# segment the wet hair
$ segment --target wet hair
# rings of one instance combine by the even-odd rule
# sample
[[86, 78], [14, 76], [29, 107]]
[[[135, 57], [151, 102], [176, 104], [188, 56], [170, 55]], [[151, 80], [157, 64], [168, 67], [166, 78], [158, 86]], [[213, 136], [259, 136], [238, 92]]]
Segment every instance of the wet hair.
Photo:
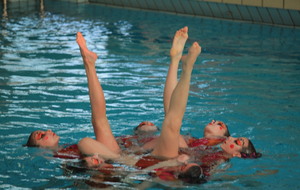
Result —
[[38, 146], [35, 142], [33, 138], [33, 136], [34, 132], [32, 132], [29, 137], [26, 144], [22, 145], [25, 147], [25, 146], [28, 147], [38, 147]]
[[254, 147], [254, 146], [250, 140], [249, 139], [249, 143], [247, 147], [243, 147], [241, 153], [241, 157], [244, 158], [259, 158], [263, 155], [260, 153], [256, 152], [255, 148]]
[[203, 173], [203, 171], [201, 167], [199, 166], [191, 166], [188, 170], [178, 175], [178, 179], [179, 179], [187, 183], [194, 184], [201, 184], [207, 182]]
[[87, 169], [88, 168], [88, 164], [86, 160], [83, 159], [79, 161], [78, 164], [79, 165], [84, 168]]

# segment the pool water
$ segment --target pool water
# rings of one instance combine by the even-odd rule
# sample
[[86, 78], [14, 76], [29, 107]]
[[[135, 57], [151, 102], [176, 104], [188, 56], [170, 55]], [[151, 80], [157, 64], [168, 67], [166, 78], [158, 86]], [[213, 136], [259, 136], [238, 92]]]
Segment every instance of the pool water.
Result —
[[163, 108], [162, 95], [169, 62], [168, 54], [174, 32], [185, 25], [189, 27], [189, 37], [187, 48], [194, 40], [200, 43], [203, 51], [194, 68], [188, 104], [181, 133], [202, 137], [204, 126], [213, 119], [224, 121], [229, 127], [232, 136], [244, 136], [250, 138], [263, 157], [256, 160], [246, 160], [235, 158], [221, 167], [219, 172], [212, 176], [208, 183], [200, 185], [190, 185], [158, 181], [152, 181], [147, 175], [110, 184], [117, 189], [135, 189], [140, 182], [148, 181], [149, 189], [183, 188], [192, 189], [238, 189], [242, 188], [265, 189], [299, 189], [300, 161], [299, 157], [300, 133], [299, 127], [300, 119], [300, 30], [295, 28], [287, 28], [167, 14], [120, 9], [100, 6], [95, 4], [79, 4], [67, 2], [44, 0], [44, 11], [36, 7], [15, 11], [8, 9], [8, 16], [1, 16], [0, 51], [0, 130], [0, 189], [29, 188], [56, 188], [85, 189], [93, 186], [85, 182], [92, 176], [89, 172], [81, 173], [72, 173], [64, 169], [65, 160], [53, 158], [49, 150], [22, 147], [26, 142], [30, 132], [40, 129], [51, 129], [61, 136], [61, 144], [77, 143], [79, 139], [87, 136], [94, 137], [90, 119], [90, 108], [85, 73], [75, 37], [77, 31], [81, 31], [86, 38], [89, 48], [98, 54], [97, 71], [105, 92], [107, 103], [107, 112], [114, 134], [121, 135], [132, 134], [132, 129], [142, 121], [149, 120], [161, 127], [163, 119]]

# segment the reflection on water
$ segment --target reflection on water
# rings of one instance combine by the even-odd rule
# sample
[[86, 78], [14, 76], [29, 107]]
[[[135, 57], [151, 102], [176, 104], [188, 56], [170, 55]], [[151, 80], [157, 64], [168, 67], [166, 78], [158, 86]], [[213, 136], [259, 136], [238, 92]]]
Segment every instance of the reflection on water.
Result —
[[[190, 26], [188, 46], [194, 41], [199, 41], [203, 48], [203, 52], [194, 69], [188, 106], [182, 128], [183, 133], [201, 137], [203, 133], [203, 127], [213, 119], [221, 120], [227, 123], [233, 136], [242, 136], [249, 137], [264, 156], [258, 160], [233, 159], [221, 167], [219, 171], [203, 188], [230, 188], [253, 187], [257, 189], [299, 187], [296, 177], [299, 172], [299, 131], [298, 126], [300, 115], [299, 41], [300, 29], [291, 29], [190, 17], [183, 17], [166, 14], [115, 9], [93, 5], [68, 3], [47, 1], [19, 9], [4, 4], [0, 5], [2, 11], [0, 41], [0, 97], [1, 159], [0, 188], [26, 187], [31, 188], [86, 188], [98, 184], [90, 180], [91, 173], [69, 173], [63, 167], [64, 160], [53, 159], [50, 151], [21, 147], [26, 141], [29, 133], [38, 129], [51, 129], [61, 136], [62, 143], [75, 143], [81, 138], [93, 135], [90, 119], [90, 108], [85, 73], [75, 38], [76, 31], [82, 31], [90, 48], [98, 54], [97, 70], [107, 99], [107, 112], [115, 135], [132, 134], [132, 129], [142, 121], [149, 120], [160, 126], [163, 119], [163, 109], [162, 98], [164, 82], [168, 67], [168, 53], [174, 32], [183, 25]], [[112, 184], [119, 188], [130, 188], [147, 179], [153, 188], [163, 189], [167, 186], [183, 186], [179, 184], [154, 181], [147, 175], [137, 175], [132, 179]], [[191, 190], [195, 186], [187, 185]], [[104, 177], [97, 175], [97, 180]], [[281, 180], [274, 183], [275, 178]]]

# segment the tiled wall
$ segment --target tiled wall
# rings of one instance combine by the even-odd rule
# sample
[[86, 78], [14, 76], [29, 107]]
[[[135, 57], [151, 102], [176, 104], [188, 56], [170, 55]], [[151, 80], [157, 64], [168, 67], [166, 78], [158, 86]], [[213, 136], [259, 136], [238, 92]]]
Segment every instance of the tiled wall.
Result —
[[[1, 10], [0, 10], [3, 17], [9, 16], [8, 15], [12, 12], [16, 13], [20, 13], [24, 12], [24, 10], [28, 11], [32, 11], [33, 12], [36, 10], [41, 9], [39, 1], [35, 0], [0, 0], [0, 6]], [[7, 11], [7, 9], [9, 6], [10, 12]]]
[[[296, 27], [300, 27], [300, 0], [63, 0], [66, 1], [70, 1], [80, 3], [85, 3], [89, 2], [98, 3], [104, 5], [138, 9], [156, 11], [166, 12], [178, 14], [183, 14], [195, 16], [201, 16], [218, 18], [259, 23], [279, 25]], [[1, 0], [8, 2], [19, 2], [20, 6], [24, 6], [23, 4], [28, 2], [37, 3], [44, 1], [42, 0]]]
[[103, 5], [116, 6], [128, 8], [132, 8], [156, 11], [160, 11], [180, 14], [184, 14], [196, 16], [202, 16], [226, 19], [246, 21], [257, 23], [262, 23], [298, 27], [300, 27], [300, 0], [71, 0], [74, 1], [86, 1], [103, 4]]

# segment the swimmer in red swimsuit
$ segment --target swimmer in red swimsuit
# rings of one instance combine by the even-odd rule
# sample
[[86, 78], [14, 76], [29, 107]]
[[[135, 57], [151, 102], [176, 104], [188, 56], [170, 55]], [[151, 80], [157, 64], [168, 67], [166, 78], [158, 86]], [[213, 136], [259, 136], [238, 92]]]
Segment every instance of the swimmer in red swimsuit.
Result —
[[[36, 147], [49, 148], [53, 150], [54, 150], [54, 157], [66, 159], [80, 159], [82, 156], [78, 148], [77, 144], [67, 145], [59, 145], [59, 141], [60, 137], [56, 134], [50, 130], [46, 130], [48, 131], [34, 131], [30, 136], [25, 146], [32, 147]], [[145, 144], [145, 143], [150, 141], [154, 138], [156, 138], [151, 135], [158, 131], [158, 127], [153, 124], [153, 123], [146, 121], [140, 123], [138, 127], [136, 127], [135, 131], [136, 135], [131, 136], [133, 135], [121, 136], [117, 137], [118, 144], [127, 148], [134, 146], [134, 144], [133, 144], [135, 140], [139, 142], [141, 144]]]
[[[97, 55], [93, 52], [88, 50], [85, 40], [80, 32], [78, 32], [76, 40], [80, 48], [81, 55], [83, 60], [85, 69], [87, 76], [89, 92], [90, 101], [92, 112], [92, 121], [95, 137], [96, 135], [96, 140], [86, 138], [83, 142], [87, 142], [89, 140], [98, 142], [93, 148], [101, 152], [102, 155], [106, 158], [115, 158], [119, 157], [120, 148], [117, 142], [112, 133], [108, 120], [106, 116], [106, 104], [103, 91], [97, 76], [95, 67], [95, 63], [97, 59]], [[59, 136], [49, 130], [47, 131], [36, 131], [31, 134], [28, 141], [26, 145], [29, 146], [34, 146], [45, 147], [54, 149], [58, 149]], [[81, 151], [78, 145], [80, 153]]]

